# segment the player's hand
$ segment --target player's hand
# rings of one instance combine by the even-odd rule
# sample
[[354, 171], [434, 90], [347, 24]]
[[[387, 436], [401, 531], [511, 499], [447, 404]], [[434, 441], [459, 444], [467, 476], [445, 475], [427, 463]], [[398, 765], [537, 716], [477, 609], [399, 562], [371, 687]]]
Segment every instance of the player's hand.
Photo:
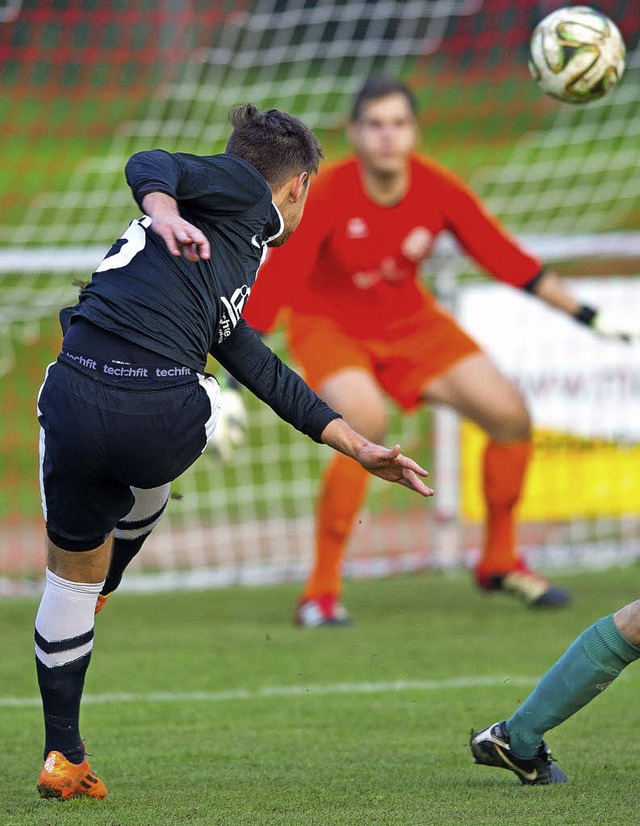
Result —
[[640, 324], [633, 322], [629, 315], [613, 309], [598, 310], [590, 325], [594, 332], [603, 338], [611, 340], [618, 340], [626, 342], [636, 341], [640, 340]]
[[207, 448], [215, 453], [225, 464], [231, 461], [233, 451], [244, 443], [246, 437], [247, 423], [247, 413], [241, 390], [232, 388], [222, 388], [220, 395], [220, 408], [217, 423], [212, 437], [208, 444]]
[[160, 192], [152, 192], [144, 196], [142, 206], [146, 213], [152, 220], [151, 229], [162, 238], [171, 254], [178, 257], [182, 254], [191, 262], [196, 262], [201, 259], [205, 260], [210, 258], [210, 244], [203, 232], [180, 216], [177, 203], [171, 196]]
[[210, 257], [210, 245], [204, 233], [179, 216], [163, 216], [158, 219], [152, 218], [152, 228], [164, 241], [170, 253], [177, 257], [183, 254], [186, 259], [195, 263], [201, 259], [205, 260]]
[[399, 444], [390, 449], [369, 442], [359, 449], [354, 457], [362, 466], [371, 473], [385, 480], [398, 483], [413, 490], [426, 497], [434, 495], [434, 491], [423, 483], [420, 477], [426, 477], [430, 474], [413, 460], [403, 455]]

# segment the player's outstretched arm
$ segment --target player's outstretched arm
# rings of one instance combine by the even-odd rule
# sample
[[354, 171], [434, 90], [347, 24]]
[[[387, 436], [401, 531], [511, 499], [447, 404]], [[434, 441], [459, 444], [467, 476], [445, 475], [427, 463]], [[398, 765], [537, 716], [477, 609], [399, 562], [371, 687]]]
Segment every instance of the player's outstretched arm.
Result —
[[389, 449], [372, 443], [351, 428], [338, 414], [316, 395], [302, 379], [265, 345], [258, 335], [241, 317], [232, 334], [220, 345], [212, 348], [211, 353], [225, 369], [260, 399], [269, 405], [277, 415], [319, 443], [324, 443], [356, 460], [369, 472], [386, 480], [396, 482], [414, 490], [424, 496], [433, 496], [433, 491], [424, 485], [420, 477], [427, 477], [429, 473], [411, 459], [401, 454], [399, 445]]
[[321, 439], [324, 443], [356, 460], [361, 466], [374, 475], [391, 482], [396, 482], [417, 492], [426, 497], [434, 495], [434, 491], [423, 483], [420, 477], [428, 477], [428, 472], [412, 459], [403, 455], [399, 444], [389, 449], [369, 441], [355, 431], [342, 419], [334, 419], [324, 428]]

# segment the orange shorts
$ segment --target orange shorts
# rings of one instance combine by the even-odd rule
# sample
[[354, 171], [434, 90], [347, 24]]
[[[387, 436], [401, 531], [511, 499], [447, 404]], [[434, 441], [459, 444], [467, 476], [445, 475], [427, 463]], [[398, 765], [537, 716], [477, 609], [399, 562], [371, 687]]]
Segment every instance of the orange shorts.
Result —
[[453, 317], [443, 309], [433, 305], [420, 315], [414, 315], [404, 324], [398, 323], [392, 338], [366, 339], [355, 338], [346, 333], [332, 320], [323, 316], [289, 314], [287, 321], [287, 338], [290, 353], [302, 372], [307, 383], [317, 392], [323, 383], [332, 375], [343, 369], [360, 368], [372, 374], [385, 392], [405, 410], [412, 410], [420, 404], [423, 391], [428, 383], [467, 356], [481, 351], [479, 345], [461, 329]]

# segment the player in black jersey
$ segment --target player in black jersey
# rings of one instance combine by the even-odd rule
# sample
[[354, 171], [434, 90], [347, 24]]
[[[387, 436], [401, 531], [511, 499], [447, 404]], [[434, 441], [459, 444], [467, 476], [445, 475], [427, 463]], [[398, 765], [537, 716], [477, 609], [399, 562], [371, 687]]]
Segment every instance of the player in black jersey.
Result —
[[45, 719], [45, 763], [37, 787], [43, 797], [106, 796], [106, 786], [90, 771], [79, 730], [79, 706], [93, 642], [94, 612], [113, 555], [126, 565], [162, 515], [172, 481], [199, 457], [215, 429], [220, 391], [214, 378], [204, 373], [208, 353], [285, 420], [310, 437], [354, 458], [371, 473], [429, 496], [432, 492], [420, 479], [428, 473], [399, 451], [373, 444], [353, 430], [262, 342], [240, 317], [268, 245], [282, 244], [301, 220], [310, 176], [316, 172], [322, 153], [314, 135], [298, 120], [275, 109], [262, 113], [249, 104], [230, 113], [233, 130], [224, 155], [204, 157], [154, 150], [133, 155], [126, 167], [127, 180], [144, 216], [133, 221], [107, 254], [73, 308], [61, 311], [64, 341], [56, 362], [49, 366], [39, 397], [41, 484], [48, 552], [45, 588], [35, 622], [36, 665]]

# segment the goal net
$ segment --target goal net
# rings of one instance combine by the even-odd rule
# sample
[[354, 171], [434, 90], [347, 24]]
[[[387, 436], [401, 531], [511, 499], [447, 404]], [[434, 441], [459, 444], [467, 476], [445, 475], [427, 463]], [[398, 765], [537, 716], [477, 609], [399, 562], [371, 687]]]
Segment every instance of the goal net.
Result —
[[[200, 0], [0, 0], [0, 117], [5, 157], [0, 172], [3, 209], [0, 214], [0, 577], [8, 581], [41, 571], [43, 541], [37, 475], [37, 428], [33, 407], [44, 367], [60, 346], [56, 312], [76, 299], [76, 280], [84, 281], [136, 212], [121, 171], [131, 153], [152, 147], [209, 154], [223, 149], [229, 130], [226, 114], [231, 106], [247, 102], [282, 108], [303, 118], [318, 134], [330, 159], [348, 152], [343, 128], [352, 95], [369, 74], [383, 72], [401, 77], [417, 92], [423, 149], [467, 178], [506, 224], [588, 295], [637, 311], [638, 215], [637, 151], [640, 128], [639, 10], [631, 3], [607, 0], [597, 7], [617, 22], [629, 47], [627, 72], [619, 88], [603, 101], [576, 109], [545, 98], [527, 74], [528, 34], [550, 8], [532, 0], [325, 0], [230, 0], [214, 4]], [[526, 320], [513, 327], [512, 299], [478, 273], [446, 241], [424, 276], [525, 392], [538, 421], [536, 461], [553, 462], [553, 477], [566, 480], [551, 495], [541, 479], [545, 469], [535, 462], [522, 511], [521, 543], [544, 564], [627, 558], [637, 541], [639, 491], [629, 467], [636, 458], [637, 433], [620, 421], [638, 400], [635, 348], [587, 341], [549, 312], [526, 303]], [[208, 454], [174, 484], [175, 498], [137, 563], [154, 586], [268, 581], [303, 577], [311, 561], [314, 503], [319, 477], [330, 453], [290, 429], [252, 398], [248, 441], [226, 466]], [[433, 469], [437, 498], [426, 502], [375, 480], [349, 552], [348, 574], [372, 575], [473, 561], [478, 547], [483, 508], [477, 492], [478, 434], [440, 410], [401, 419], [392, 411], [392, 440]], [[574, 428], [577, 395], [597, 426]], [[550, 416], [538, 398], [546, 393], [552, 408], [568, 401], [568, 420]], [[579, 390], [571, 370], [576, 349], [594, 354], [579, 368]], [[589, 499], [574, 492], [595, 486], [607, 493]], [[286, 359], [280, 335], [269, 341]]]

